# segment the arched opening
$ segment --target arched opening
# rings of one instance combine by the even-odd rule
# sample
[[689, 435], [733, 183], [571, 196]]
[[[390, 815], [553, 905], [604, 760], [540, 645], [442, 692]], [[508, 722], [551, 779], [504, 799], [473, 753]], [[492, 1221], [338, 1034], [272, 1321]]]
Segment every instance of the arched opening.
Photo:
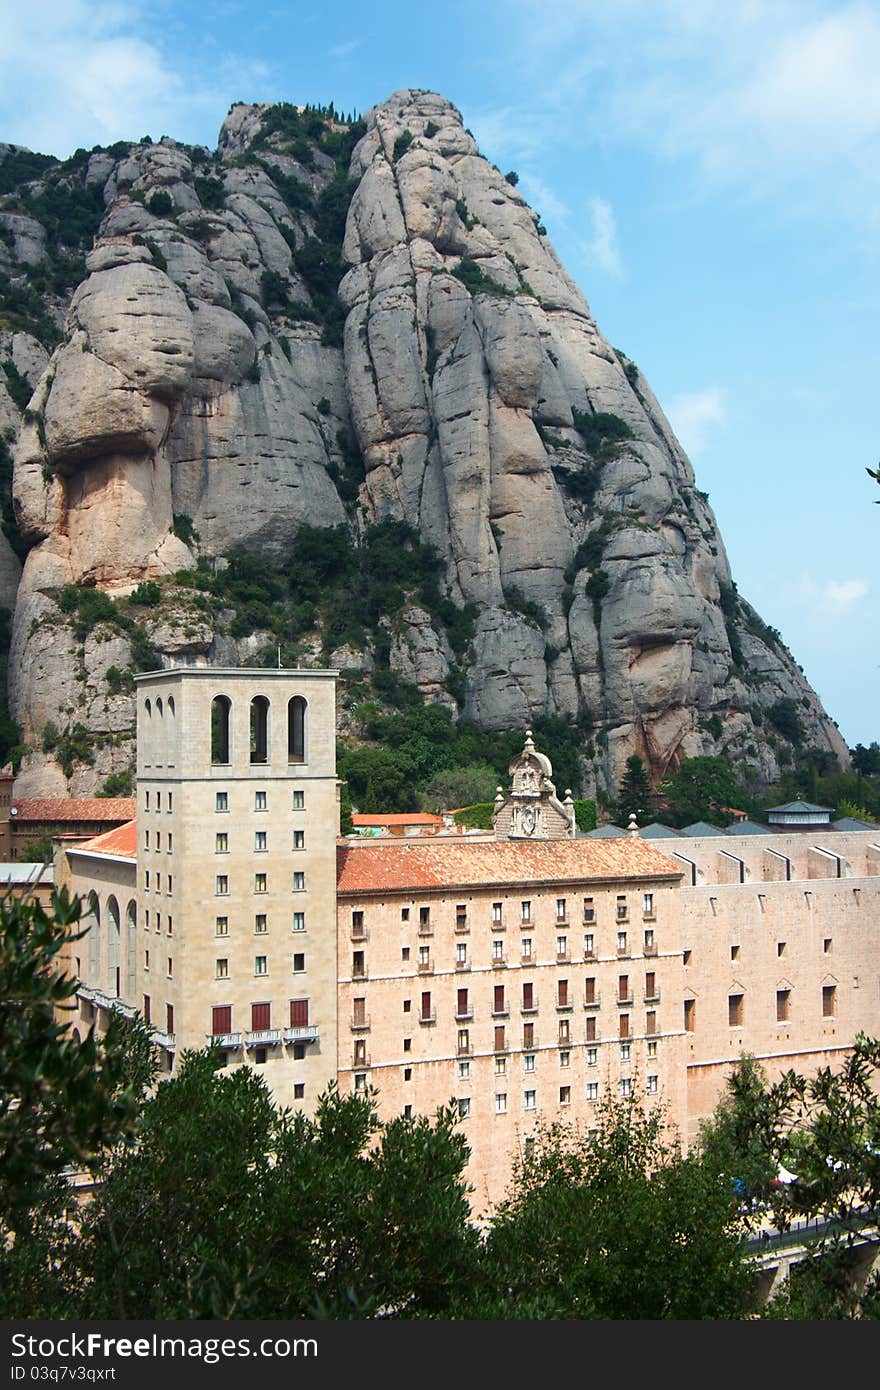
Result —
[[306, 762], [306, 717], [307, 703], [303, 697], [298, 696], [290, 699], [288, 703], [288, 764], [301, 763]]
[[127, 905], [126, 914], [125, 986], [124, 997], [130, 1001], [134, 1001], [136, 985], [137, 931], [137, 905], [135, 900], [130, 900]]
[[112, 894], [107, 900], [108, 933], [107, 938], [107, 990], [112, 997], [119, 998], [121, 991], [120, 945], [120, 914], [117, 899]]
[[93, 986], [98, 986], [100, 979], [100, 922], [101, 918], [99, 901], [96, 893], [92, 891], [89, 895], [84, 924], [88, 932], [88, 970], [89, 974], [88, 983]]
[[230, 730], [231, 700], [226, 695], [218, 695], [213, 699], [211, 707], [211, 764], [228, 764], [230, 760]]
[[250, 763], [255, 764], [265, 764], [268, 760], [268, 742], [269, 700], [264, 696], [257, 696], [252, 699], [250, 709]]
[[163, 715], [163, 702], [160, 696], [156, 701], [156, 710], [157, 716], [161, 718]]
[[175, 715], [175, 704], [173, 696], [169, 696], [167, 702], [167, 709], [169, 716], [173, 719]]

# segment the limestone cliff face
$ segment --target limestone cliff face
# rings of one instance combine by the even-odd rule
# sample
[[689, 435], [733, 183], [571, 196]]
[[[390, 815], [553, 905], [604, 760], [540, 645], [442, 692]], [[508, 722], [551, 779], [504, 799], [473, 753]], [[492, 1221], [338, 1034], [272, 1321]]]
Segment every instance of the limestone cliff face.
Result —
[[[19, 587], [10, 664], [12, 709], [33, 749], [25, 769], [32, 790], [90, 791], [130, 758], [131, 695], [107, 687], [107, 670], [137, 665], [124, 630], [109, 624], [78, 634], [58, 600], [65, 586], [92, 585], [120, 599], [145, 579], [162, 581], [163, 603], [145, 618], [147, 636], [164, 660], [242, 661], [259, 646], [259, 640], [232, 636], [171, 579], [197, 560], [243, 549], [272, 560], [284, 555], [301, 524], [349, 527], [355, 536], [387, 517], [405, 521], [441, 554], [448, 595], [477, 614], [463, 682], [465, 712], [487, 729], [523, 726], [541, 712], [592, 720], [597, 734], [585, 743], [585, 781], [614, 789], [629, 753], [641, 752], [657, 776], [688, 755], [719, 752], [750, 763], [768, 780], [778, 775], [780, 744], [763, 715], [784, 702], [797, 711], [807, 744], [847, 757], [844, 744], [784, 646], [736, 594], [717, 524], [683, 451], [639, 370], [609, 346], [522, 195], [481, 155], [453, 105], [435, 94], [402, 90], [367, 114], [360, 132], [329, 122], [320, 140], [291, 139], [269, 107], [233, 107], [213, 158], [169, 142], [90, 156], [84, 183], [102, 188], [105, 213], [51, 359], [29, 364], [35, 391], [15, 444], [14, 508], [29, 550]], [[450, 703], [454, 657], [441, 627], [413, 600], [388, 618], [391, 665], [429, 697]], [[40, 751], [42, 729], [60, 714], [90, 730], [98, 756], [66, 776], [56, 758]], [[39, 222], [1, 209], [0, 218], [19, 217], [2, 247], [22, 272], [45, 254]], [[327, 330], [335, 205], [340, 309]], [[351, 157], [345, 219], [327, 193], [340, 190], [339, 149]], [[357, 492], [341, 487], [354, 437], [364, 464]], [[370, 653], [344, 661], [370, 670]]]

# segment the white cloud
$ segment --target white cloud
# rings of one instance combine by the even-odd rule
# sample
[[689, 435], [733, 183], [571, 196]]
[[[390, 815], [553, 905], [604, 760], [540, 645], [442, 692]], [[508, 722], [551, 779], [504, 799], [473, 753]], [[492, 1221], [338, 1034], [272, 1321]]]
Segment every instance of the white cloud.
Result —
[[[38, 6], [4, 6], [0, 69], [4, 139], [65, 157], [77, 146], [170, 133], [182, 139], [198, 139], [207, 119], [218, 125], [229, 102], [216, 77], [206, 80], [187, 69], [188, 52], [170, 62], [154, 38], [156, 30], [140, 0], [59, 0]], [[221, 72], [227, 65], [223, 54], [214, 54], [210, 71]]]
[[623, 139], [689, 165], [701, 184], [729, 186], [748, 196], [764, 196], [798, 212], [847, 214], [865, 228], [880, 219], [880, 167], [875, 156], [880, 132], [880, 9], [866, 0], [750, 0], [725, 6], [714, 0], [617, 0], [614, 5], [584, 4], [582, 0], [558, 0], [549, 8], [540, 0], [504, 0], [522, 89], [530, 94], [516, 118], [524, 123], [526, 103], [545, 135], [555, 121], [557, 135], [610, 146]]
[[700, 392], [680, 394], [672, 399], [665, 408], [676, 435], [687, 453], [694, 456], [698, 455], [705, 447], [707, 436], [712, 426], [723, 426], [728, 421], [724, 394], [717, 386], [711, 386]]
[[337, 44], [331, 47], [328, 52], [330, 57], [336, 60], [343, 61], [351, 57], [362, 44], [362, 40], [358, 38]]
[[591, 234], [589, 238], [580, 240], [579, 248], [588, 264], [615, 278], [623, 278], [624, 272], [617, 234], [615, 217], [611, 205], [601, 197], [595, 196], [589, 200], [588, 208], [591, 226]]
[[870, 589], [869, 582], [865, 578], [833, 579], [820, 580], [805, 570], [800, 575], [796, 583], [789, 587], [786, 595], [790, 606], [807, 610], [816, 618], [830, 619], [847, 617], [867, 596]]

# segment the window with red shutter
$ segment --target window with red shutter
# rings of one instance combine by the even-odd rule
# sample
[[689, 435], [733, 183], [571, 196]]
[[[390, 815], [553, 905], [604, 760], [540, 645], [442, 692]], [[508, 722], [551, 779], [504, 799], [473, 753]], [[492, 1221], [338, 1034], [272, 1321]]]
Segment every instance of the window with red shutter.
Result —
[[151, 1022], [151, 997], [145, 994], [143, 997], [143, 1015], [144, 1021], [148, 1023]]
[[307, 1027], [309, 1024], [309, 999], [290, 1000], [290, 1026], [295, 1028], [300, 1027]]
[[253, 1032], [269, 1030], [271, 1026], [270, 1017], [271, 1006], [270, 1003], [252, 1003], [251, 1010], [251, 1028]]
[[174, 1033], [174, 1012], [173, 1005], [170, 1004], [166, 1004], [166, 1031], [169, 1035]]
[[430, 991], [422, 992], [421, 999], [421, 1017], [428, 1020], [431, 1016], [431, 995]]
[[468, 989], [457, 989], [457, 1016], [462, 1017], [468, 1015]]
[[530, 1009], [534, 1007], [534, 987], [532, 983], [523, 983], [523, 1009]]
[[212, 1026], [211, 1031], [213, 1035], [217, 1036], [227, 1034], [232, 1031], [232, 1010], [231, 1006], [217, 1006], [212, 1009]]
[[557, 982], [558, 1007], [566, 1007], [568, 1004], [568, 983], [567, 979], [562, 979]]
[[494, 1047], [496, 1052], [502, 1052], [506, 1050], [505, 1045], [505, 1025], [496, 1025], [494, 1029]]
[[505, 990], [503, 985], [496, 985], [494, 988], [494, 1013], [500, 1013], [504, 1012], [505, 1004]]
[[585, 1003], [592, 1004], [596, 1002], [596, 977], [587, 977], [585, 980]]

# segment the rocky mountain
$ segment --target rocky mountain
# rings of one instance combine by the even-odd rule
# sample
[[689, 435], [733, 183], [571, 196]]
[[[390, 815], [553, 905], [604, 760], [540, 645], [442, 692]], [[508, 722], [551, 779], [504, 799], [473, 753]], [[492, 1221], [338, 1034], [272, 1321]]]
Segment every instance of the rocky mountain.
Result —
[[[166, 139], [78, 153], [63, 163], [0, 145], [0, 428], [8, 442], [0, 466], [14, 473], [0, 544], [0, 597], [14, 612], [9, 669], [9, 704], [27, 746], [20, 785], [33, 793], [91, 792], [130, 767], [133, 713], [131, 671], [185, 658], [219, 665], [264, 660], [282, 644], [285, 664], [333, 661], [344, 669], [341, 728], [357, 734], [357, 700], [404, 680], [490, 731], [524, 726], [542, 714], [559, 715], [581, 729], [585, 790], [617, 786], [628, 754], [641, 753], [656, 779], [686, 756], [720, 752], [769, 782], [806, 746], [846, 759], [846, 747], [781, 640], [736, 593], [716, 521], [691, 466], [638, 367], [606, 342], [537, 218], [509, 178], [480, 155], [456, 108], [435, 93], [401, 90], [354, 123], [330, 109], [233, 105], [214, 153]], [[359, 626], [339, 618], [373, 561], [395, 549], [431, 566], [431, 546], [440, 560], [430, 584], [398, 575]], [[334, 607], [328, 550], [361, 568]], [[309, 553], [325, 565], [327, 585], [309, 589]]]

